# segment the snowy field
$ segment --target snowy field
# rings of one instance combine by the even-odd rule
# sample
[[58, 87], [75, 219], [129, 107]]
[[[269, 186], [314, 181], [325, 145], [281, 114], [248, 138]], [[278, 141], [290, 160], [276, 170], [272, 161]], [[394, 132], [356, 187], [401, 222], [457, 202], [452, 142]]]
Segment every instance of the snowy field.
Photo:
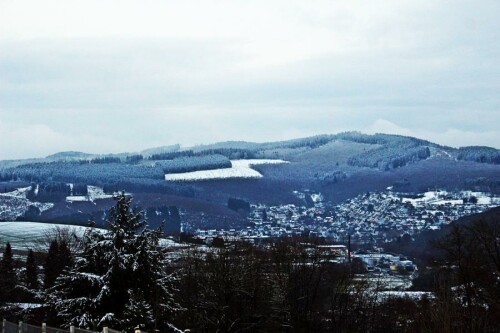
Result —
[[220, 179], [241, 178], [254, 179], [263, 177], [262, 174], [251, 168], [255, 165], [270, 164], [277, 164], [290, 163], [282, 160], [258, 159], [253, 159], [251, 160], [235, 160], [231, 161], [233, 167], [229, 168], [211, 170], [207, 170], [183, 173], [171, 174], [166, 174], [164, 178], [168, 181], [192, 181], [201, 180]]
[[47, 223], [25, 222], [17, 221], [19, 222], [0, 222], [0, 246], [4, 246], [8, 241], [14, 249], [39, 248], [43, 246], [43, 240], [47, 238], [50, 234], [59, 228], [64, 229], [68, 229], [72, 234], [73, 232], [78, 236], [82, 236], [86, 229], [86, 227], [78, 226], [55, 224]]
[[[59, 229], [67, 229], [69, 233], [81, 237], [88, 228], [89, 227], [48, 223], [26, 222], [17, 221], [15, 222], [0, 222], [0, 247], [2, 247], [8, 242], [10, 242], [13, 249], [25, 250], [30, 248], [37, 249], [42, 249], [48, 245], [45, 241], [50, 235]], [[166, 247], [177, 247], [181, 245], [170, 239], [160, 239], [160, 245]], [[95, 229], [104, 232], [108, 232], [104, 229]]]

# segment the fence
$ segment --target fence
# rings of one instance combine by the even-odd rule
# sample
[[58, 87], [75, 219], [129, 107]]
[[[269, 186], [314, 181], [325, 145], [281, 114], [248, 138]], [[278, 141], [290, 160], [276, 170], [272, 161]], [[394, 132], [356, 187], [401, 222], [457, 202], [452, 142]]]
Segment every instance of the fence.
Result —
[[[93, 331], [70, 326], [69, 329], [56, 328], [48, 326], [44, 323], [40, 326], [36, 326], [21, 322], [17, 324], [8, 321], [4, 319], [2, 323], [2, 329], [1, 333], [101, 333], [101, 332]], [[115, 330], [105, 327], [104, 326], [102, 333], [123, 333], [125, 332]], [[136, 329], [134, 333], [147, 333], [140, 330]]]

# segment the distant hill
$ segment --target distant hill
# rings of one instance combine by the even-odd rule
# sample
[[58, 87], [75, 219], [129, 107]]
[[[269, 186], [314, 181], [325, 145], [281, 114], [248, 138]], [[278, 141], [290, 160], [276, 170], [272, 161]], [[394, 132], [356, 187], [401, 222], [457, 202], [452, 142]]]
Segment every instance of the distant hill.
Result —
[[[189, 209], [195, 211], [205, 203], [209, 203], [211, 208], [226, 205], [229, 198], [239, 198], [251, 203], [264, 203], [269, 204], [292, 203], [301, 204], [292, 191], [310, 190], [323, 193], [325, 200], [335, 203], [368, 192], [383, 191], [390, 187], [399, 192], [423, 192], [429, 189], [439, 188], [453, 190], [459, 189], [500, 193], [500, 166], [498, 162], [499, 150], [491, 147], [464, 147], [459, 149], [440, 145], [418, 138], [386, 134], [369, 135], [357, 132], [345, 132], [282, 141], [261, 143], [238, 141], [229, 141], [180, 149], [180, 145], [161, 146], [144, 150], [140, 152], [99, 155], [71, 151], [57, 153], [42, 159], [32, 159], [0, 162], [0, 188], [11, 188], [13, 182], [38, 185], [45, 198], [65, 198], [67, 190], [65, 186], [70, 183], [81, 189], [88, 185], [102, 187], [106, 193], [125, 190], [137, 196], [159, 195], [177, 199], [184, 204], [189, 200]], [[194, 180], [181, 182], [165, 181], [165, 174], [222, 169], [232, 167], [231, 159], [269, 159], [284, 160], [290, 163], [252, 166], [264, 177], [257, 179]], [[68, 210], [64, 201], [56, 205], [58, 214], [77, 214], [79, 209]], [[92, 214], [93, 205], [89, 204], [85, 215]], [[216, 213], [213, 220], [219, 219]], [[222, 209], [222, 215], [228, 212]], [[65, 218], [58, 215], [57, 219]]]
[[143, 157], [148, 157], [155, 154], [159, 154], [176, 152], [180, 150], [181, 148], [179, 144], [174, 144], [176, 145], [163, 146], [146, 149], [139, 152], [139, 154], [145, 156]]
[[68, 151], [64, 152], [60, 152], [47, 156], [46, 159], [50, 159], [54, 160], [61, 159], [80, 159], [87, 158], [93, 156], [93, 154], [83, 153], [84, 152], [71, 151]]

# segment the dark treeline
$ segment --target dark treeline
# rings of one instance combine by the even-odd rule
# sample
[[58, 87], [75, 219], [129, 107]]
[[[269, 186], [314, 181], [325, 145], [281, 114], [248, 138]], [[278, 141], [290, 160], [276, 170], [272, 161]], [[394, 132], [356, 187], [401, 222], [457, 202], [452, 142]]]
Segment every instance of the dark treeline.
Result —
[[264, 248], [260, 248], [244, 243], [234, 243], [226, 246], [218, 242], [221, 247], [213, 249], [207, 253], [194, 250], [187, 250], [178, 263], [180, 272], [179, 291], [179, 303], [187, 309], [179, 313], [176, 322], [178, 326], [189, 328], [196, 332], [235, 332], [239, 331], [260, 332], [353, 332], [386, 331], [396, 324], [376, 315], [380, 307], [375, 295], [365, 282], [354, 281], [349, 265], [329, 263], [323, 253], [297, 240], [283, 240]]
[[167, 182], [166, 181], [160, 182], [151, 179], [121, 178], [123, 179], [111, 180], [97, 183], [97, 186], [102, 186], [105, 193], [112, 194], [121, 191], [125, 188], [132, 192], [139, 192], [156, 193], [177, 195], [187, 197], [194, 197], [196, 192], [192, 186], [179, 183]]
[[149, 160], [155, 160], [153, 161], [162, 160], [172, 160], [176, 158], [183, 157], [191, 157], [195, 156], [195, 153], [191, 150], [187, 150], [183, 151], [177, 151], [160, 153], [152, 154], [149, 158]]
[[39, 184], [32, 184], [30, 188], [26, 193], [27, 199], [35, 201], [44, 202], [52, 202], [56, 201], [65, 200], [67, 196], [71, 195], [71, 189], [69, 185], [65, 183], [57, 182], [43, 182]]
[[354, 142], [372, 144], [377, 144], [384, 145], [389, 144], [396, 145], [403, 142], [407, 143], [411, 142], [415, 145], [424, 145], [439, 146], [428, 141], [412, 137], [399, 135], [386, 134], [382, 134], [378, 133], [373, 135], [364, 134], [359, 132], [346, 132], [335, 135], [336, 138]]
[[229, 198], [227, 203], [227, 207], [232, 210], [236, 211], [240, 211], [249, 212], [250, 210], [250, 203], [244, 200], [236, 198]]
[[187, 150], [183, 151], [162, 153], [160, 154], [155, 154], [151, 155], [149, 159], [157, 161], [164, 160], [173, 160], [181, 158], [195, 157], [199, 157], [215, 155], [221, 155], [229, 159], [247, 159], [256, 158], [257, 152], [249, 149], [233, 148], [216, 148], [212, 149], [208, 149], [200, 151]]
[[132, 191], [171, 194], [193, 197], [193, 189], [187, 185], [164, 182], [165, 173], [161, 165], [150, 165], [115, 163], [93, 164], [82, 164], [78, 162], [53, 162], [51, 163], [40, 163], [24, 165], [0, 171], [0, 181], [21, 181], [39, 185], [37, 196], [35, 193], [36, 185], [32, 189], [28, 195], [37, 201], [57, 201], [62, 200], [71, 193], [69, 183], [74, 183], [73, 195], [87, 195], [86, 186], [91, 185], [102, 187], [109, 194], [128, 188]]
[[232, 166], [231, 162], [229, 158], [225, 156], [216, 154], [211, 154], [207, 155], [201, 156], [179, 157], [171, 160], [159, 160], [155, 162], [155, 165], [161, 167], [165, 173], [180, 173], [196, 171], [203, 170], [211, 170], [225, 168], [229, 168]]
[[442, 147], [428, 141], [411, 137], [396, 135], [380, 134], [368, 135], [357, 132], [346, 132], [334, 136], [338, 139], [360, 143], [380, 145], [377, 149], [367, 151], [356, 156], [351, 157], [348, 161], [349, 165], [355, 166], [375, 168], [386, 171], [392, 169], [398, 168], [417, 161], [430, 158], [430, 151], [429, 147]]
[[48, 163], [42, 163], [26, 164], [13, 168], [1, 170], [0, 177], [2, 181], [18, 180], [22, 180], [34, 182], [53, 181], [59, 181], [81, 183], [103, 182], [109, 179], [134, 178], [155, 179], [160, 180], [164, 179], [164, 172], [160, 167], [156, 167], [149, 165], [133, 165], [122, 163], [99, 163], [95, 164], [75, 162], [52, 162]]
[[85, 163], [96, 164], [102, 164], [117, 163], [121, 163], [121, 159], [118, 157], [114, 157], [107, 156], [103, 157], [99, 157], [88, 160], [81, 160], [80, 163], [85, 164]]
[[145, 216], [148, 222], [148, 227], [155, 229], [160, 229], [164, 235], [169, 235], [174, 236], [179, 235], [181, 228], [181, 218], [179, 210], [176, 206], [162, 206], [160, 207], [152, 207], [148, 208], [145, 212]]
[[459, 147], [457, 159], [461, 160], [472, 161], [482, 163], [496, 164], [500, 164], [500, 150], [489, 147], [474, 146], [470, 147]]
[[387, 145], [377, 149], [366, 151], [366, 152], [353, 157], [348, 160], [348, 164], [355, 166], [375, 168], [386, 171], [392, 169], [398, 168], [417, 161], [429, 158], [431, 156], [429, 147], [425, 146], [420, 146], [417, 142], [409, 141], [404, 142], [399, 142], [396, 144]]
[[60, 182], [42, 182], [37, 184], [32, 183], [28, 191], [26, 191], [26, 198], [32, 201], [45, 202], [55, 202], [65, 200], [67, 196], [73, 195], [76, 196], [88, 196], [88, 186], [85, 184], [71, 184]]
[[136, 155], [132, 155], [126, 156], [125, 162], [133, 164], [134, 163], [138, 163], [144, 159], [143, 155], [137, 154]]

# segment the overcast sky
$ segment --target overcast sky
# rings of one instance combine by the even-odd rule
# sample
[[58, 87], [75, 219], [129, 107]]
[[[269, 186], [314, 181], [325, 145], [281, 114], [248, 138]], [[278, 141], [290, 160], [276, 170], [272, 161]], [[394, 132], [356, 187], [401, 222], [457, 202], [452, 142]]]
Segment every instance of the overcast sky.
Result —
[[500, 146], [500, 0], [409, 0], [405, 1], [357, 0], [296, 1], [254, 0], [181, 1], [76, 0], [0, 0], [0, 159], [44, 156], [64, 149], [98, 153], [141, 150], [149, 147], [179, 143], [185, 146], [227, 140], [269, 141], [350, 130], [372, 133], [381, 132], [411, 135], [452, 146], [479, 145]]

